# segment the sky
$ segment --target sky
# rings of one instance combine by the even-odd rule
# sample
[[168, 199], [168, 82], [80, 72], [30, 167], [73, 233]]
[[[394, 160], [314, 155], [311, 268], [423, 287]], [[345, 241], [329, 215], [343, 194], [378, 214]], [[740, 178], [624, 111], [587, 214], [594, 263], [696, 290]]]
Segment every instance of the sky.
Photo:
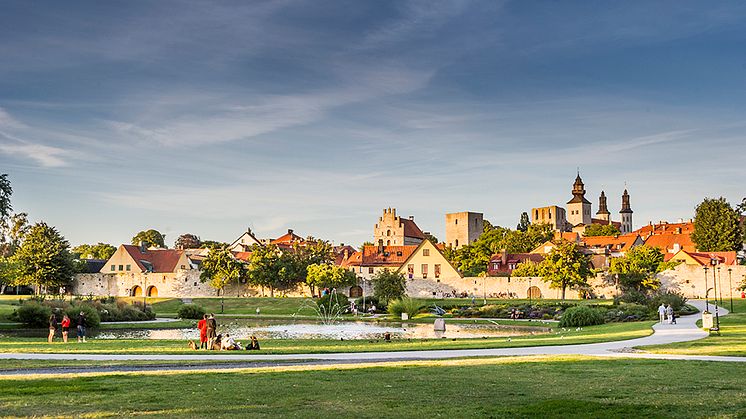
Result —
[[544, 205], [566, 205], [578, 168], [596, 212], [601, 189], [607, 194], [612, 217], [618, 221], [622, 190], [629, 189], [636, 228], [651, 221], [689, 219], [702, 198], [723, 196], [735, 204], [745, 196], [743, 156], [746, 152], [746, 3], [741, 2], [633, 1], [324, 1], [38, 1], [4, 1], [0, 18], [0, 173], [8, 173], [14, 189], [13, 209], [57, 227], [73, 245], [98, 242], [125, 243], [138, 231], [152, 227], [163, 232], [169, 245], [183, 232], [211, 240], [232, 241], [249, 227], [260, 237], [278, 237], [288, 230], [355, 246], [372, 239], [373, 227], [384, 208], [394, 207], [401, 216], [414, 215], [419, 226], [444, 240], [445, 212], [481, 211], [491, 223], [514, 228], [522, 212]]

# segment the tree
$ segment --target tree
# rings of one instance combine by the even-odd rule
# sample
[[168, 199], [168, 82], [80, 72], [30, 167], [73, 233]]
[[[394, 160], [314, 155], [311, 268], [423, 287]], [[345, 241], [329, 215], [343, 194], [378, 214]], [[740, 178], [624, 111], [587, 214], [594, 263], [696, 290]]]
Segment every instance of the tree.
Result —
[[209, 285], [218, 290], [219, 294], [224, 295], [224, 288], [232, 282], [237, 281], [246, 276], [245, 267], [243, 263], [235, 259], [230, 251], [226, 249], [215, 249], [210, 251], [202, 262], [200, 278], [201, 282], [209, 282]]
[[275, 289], [283, 289], [287, 288], [292, 278], [296, 276], [299, 268], [296, 263], [287, 252], [282, 252], [276, 245], [260, 246], [254, 245], [250, 262], [247, 271], [248, 279], [253, 285], [270, 288], [270, 296], [274, 297], [274, 293]]
[[333, 288], [355, 285], [357, 282], [357, 277], [354, 272], [339, 266], [324, 263], [322, 264], [310, 264], [307, 268], [306, 282], [314, 294], [314, 289]]
[[[565, 300], [566, 288], [571, 287], [589, 286], [587, 280], [591, 273], [587, 257], [580, 252], [576, 244], [564, 240], [559, 242], [536, 268], [535, 272], [530, 272], [537, 274], [529, 276], [541, 276], [544, 281], [550, 283], [551, 288], [558, 288], [562, 290], [562, 299]], [[525, 270], [531, 269], [528, 265]]]
[[374, 296], [380, 301], [386, 303], [395, 299], [399, 299], [405, 295], [405, 278], [403, 274], [384, 268], [372, 277], [371, 281], [374, 287]]
[[605, 225], [595, 224], [591, 224], [586, 227], [584, 232], [584, 236], [588, 237], [599, 236], [616, 236], [622, 233], [615, 225], [611, 224]]
[[188, 234], [183, 234], [178, 237], [175, 242], [174, 247], [179, 250], [190, 249], [197, 249], [201, 247], [202, 243], [199, 237], [193, 234], [186, 233]]
[[201, 246], [204, 248], [209, 249], [223, 248], [228, 246], [230, 244], [226, 243], [217, 241], [210, 240], [206, 240], [201, 242]]
[[75, 271], [72, 257], [69, 251], [69, 244], [55, 228], [42, 222], [32, 225], [23, 242], [12, 258], [18, 265], [18, 275], [16, 285], [36, 285], [39, 293], [42, 287], [53, 288], [69, 284]]
[[530, 221], [529, 216], [527, 212], [523, 212], [520, 217], [520, 219], [519, 223], [516, 228], [516, 230], [523, 232], [529, 231], [528, 230], [530, 223], [531, 225]]
[[696, 207], [694, 226], [694, 230], [691, 235], [692, 241], [697, 245], [697, 249], [702, 252], [725, 251], [740, 251], [743, 247], [743, 239], [739, 216], [738, 212], [732, 208], [730, 204], [722, 197], [718, 199], [711, 199], [707, 198]]
[[134, 245], [140, 245], [141, 242], [145, 242], [147, 246], [153, 246], [161, 248], [166, 248], [165, 241], [165, 235], [161, 234], [161, 233], [154, 229], [147, 230], [141, 231], [134, 236], [130, 242]]
[[427, 240], [430, 240], [433, 244], [437, 245], [439, 242], [437, 237], [428, 232], [424, 233], [424, 234]]
[[664, 254], [657, 248], [644, 245], [631, 248], [624, 256], [612, 259], [611, 262], [609, 272], [618, 275], [620, 288], [624, 291], [632, 289], [641, 293], [645, 294], [656, 289], [660, 286], [660, 282], [655, 275], [657, 273], [675, 266], [676, 263], [668, 263], [664, 262]]
[[366, 241], [361, 244], [360, 248], [361, 252], [366, 246], [375, 246], [374, 242]]
[[12, 192], [12, 188], [7, 174], [0, 174], [0, 222], [7, 220], [10, 215], [12, 211], [11, 199]]
[[73, 248], [72, 251], [73, 255], [79, 259], [99, 259], [108, 260], [116, 251], [116, 247], [107, 243], [102, 243], [92, 244], [82, 244]]
[[28, 222], [28, 214], [23, 212], [12, 215], [8, 220], [0, 222], [0, 255], [8, 257], [13, 255], [21, 244], [24, 237], [30, 229]]

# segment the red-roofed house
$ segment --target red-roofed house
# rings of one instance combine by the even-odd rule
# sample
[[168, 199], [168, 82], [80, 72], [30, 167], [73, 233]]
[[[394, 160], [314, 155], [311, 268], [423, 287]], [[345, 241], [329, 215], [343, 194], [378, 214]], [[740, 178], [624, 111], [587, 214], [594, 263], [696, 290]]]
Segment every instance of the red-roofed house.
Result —
[[256, 237], [250, 229], [246, 229], [248, 230], [245, 232], [232, 243], [228, 247], [229, 250], [233, 252], [247, 252], [251, 250], [252, 246], [257, 245], [261, 246], [261, 243]]
[[287, 233], [275, 239], [270, 241], [269, 243], [277, 246], [281, 248], [287, 248], [291, 247], [296, 244], [299, 245], [304, 245], [306, 242], [306, 240], [294, 233], [293, 229], [288, 229]]
[[644, 240], [637, 234], [622, 234], [624, 235], [612, 236], [584, 236], [581, 241], [581, 245], [587, 249], [589, 253], [598, 254], [602, 254], [614, 257], [624, 256], [629, 249], [644, 244]]
[[666, 258], [667, 261], [676, 261], [687, 265], [702, 266], [710, 266], [712, 259], [717, 260], [717, 265], [721, 265], [732, 266], [737, 264], [737, 255], [735, 251], [727, 252], [688, 252], [684, 250], [680, 250], [680, 251]]
[[[127, 293], [132, 296], [139, 296], [143, 294], [143, 288], [146, 288], [146, 295], [152, 297], [158, 296], [157, 286], [166, 282], [166, 278], [180, 271], [188, 271], [196, 268], [189, 258], [184, 250], [151, 248], [142, 246], [128, 245], [122, 244], [101, 269], [100, 274], [129, 274], [132, 278], [136, 275], [145, 278], [153, 274], [153, 279], [148, 283], [132, 286]], [[156, 278], [163, 280], [156, 284]]]
[[509, 254], [503, 251], [502, 253], [493, 255], [488, 266], [488, 274], [491, 276], [510, 276], [515, 268], [522, 263], [529, 261], [537, 264], [544, 260], [544, 255], [536, 253], [525, 253]]
[[691, 239], [690, 234], [686, 233], [663, 233], [661, 234], [653, 234], [646, 239], [644, 244], [650, 247], [654, 247], [659, 248], [664, 255], [669, 254], [675, 254], [682, 250], [689, 252], [696, 252], [696, 246]]

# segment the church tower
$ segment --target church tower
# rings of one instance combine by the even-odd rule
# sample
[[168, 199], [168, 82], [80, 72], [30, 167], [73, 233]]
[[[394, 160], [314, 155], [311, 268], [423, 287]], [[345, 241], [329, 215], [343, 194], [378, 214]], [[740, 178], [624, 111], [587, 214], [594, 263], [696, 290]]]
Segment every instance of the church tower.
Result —
[[630, 197], [628, 193], [627, 189], [625, 189], [622, 198], [622, 209], [620, 210], [621, 218], [621, 233], [626, 234], [632, 232], [632, 216], [633, 212], [630, 205]]
[[599, 209], [596, 214], [598, 219], [608, 221], [610, 221], [610, 213], [607, 207], [607, 198], [605, 195], [604, 191], [602, 191], [599, 200]]
[[580, 176], [579, 172], [573, 186], [573, 198], [568, 202], [567, 213], [567, 219], [571, 226], [575, 226], [579, 224], [590, 225], [592, 221], [591, 216], [591, 204], [585, 197], [585, 192], [584, 185]]

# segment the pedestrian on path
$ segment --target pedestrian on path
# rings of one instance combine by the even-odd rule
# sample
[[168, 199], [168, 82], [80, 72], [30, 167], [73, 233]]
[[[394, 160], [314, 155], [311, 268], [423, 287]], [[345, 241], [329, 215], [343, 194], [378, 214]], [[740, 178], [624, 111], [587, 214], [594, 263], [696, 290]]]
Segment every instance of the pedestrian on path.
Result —
[[661, 304], [658, 308], [659, 320], [662, 325], [665, 322], [666, 308], [664, 304], [662, 302]]
[[49, 320], [49, 328], [48, 343], [52, 343], [56, 332], [57, 324], [56, 316], [53, 314], [51, 314]]
[[77, 333], [78, 343], [82, 342], [85, 343], [86, 341], [86, 319], [85, 312], [81, 311], [78, 318], [77, 325]]
[[63, 317], [61, 324], [62, 330], [62, 334], [63, 342], [67, 344], [68, 340], [69, 329], [71, 321], [67, 314], [66, 313]]
[[671, 305], [669, 304], [666, 308], [666, 314], [668, 321], [669, 324], [673, 324], [675, 323], [673, 318], [674, 316], [674, 311]]

